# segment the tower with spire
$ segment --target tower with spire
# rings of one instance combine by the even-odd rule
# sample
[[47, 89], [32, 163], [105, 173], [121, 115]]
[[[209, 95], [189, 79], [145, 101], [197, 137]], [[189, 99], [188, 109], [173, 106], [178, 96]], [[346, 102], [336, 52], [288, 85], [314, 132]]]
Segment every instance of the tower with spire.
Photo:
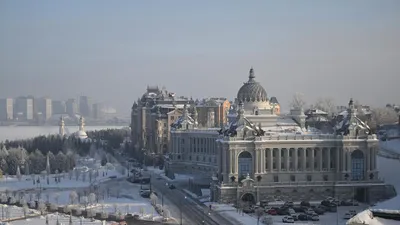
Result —
[[81, 116], [79, 120], [79, 131], [83, 131], [84, 133], [85, 129], [84, 127], [85, 125], [85, 124], [83, 116]]
[[59, 126], [59, 134], [60, 136], [64, 136], [65, 134], [65, 123], [63, 117], [63, 116], [60, 117]]

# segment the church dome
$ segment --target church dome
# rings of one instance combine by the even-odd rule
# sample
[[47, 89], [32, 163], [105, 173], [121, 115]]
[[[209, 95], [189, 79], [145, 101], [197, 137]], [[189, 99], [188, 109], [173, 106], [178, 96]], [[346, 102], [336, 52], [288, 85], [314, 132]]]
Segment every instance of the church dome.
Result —
[[264, 102], [268, 101], [267, 93], [260, 83], [256, 82], [253, 68], [251, 68], [249, 74], [249, 80], [245, 83], [243, 85], [239, 90], [237, 96], [238, 101], [247, 102]]
[[88, 137], [86, 133], [87, 132], [85, 132], [81, 130], [79, 132], [78, 130], [75, 134], [75, 137], [82, 139], [86, 139]]

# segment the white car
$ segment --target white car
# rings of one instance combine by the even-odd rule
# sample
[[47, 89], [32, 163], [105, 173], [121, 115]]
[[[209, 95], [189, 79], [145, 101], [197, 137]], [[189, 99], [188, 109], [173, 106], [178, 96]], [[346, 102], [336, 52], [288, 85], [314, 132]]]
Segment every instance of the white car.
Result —
[[294, 219], [290, 216], [285, 216], [284, 218], [283, 216], [282, 222], [285, 223], [294, 223]]

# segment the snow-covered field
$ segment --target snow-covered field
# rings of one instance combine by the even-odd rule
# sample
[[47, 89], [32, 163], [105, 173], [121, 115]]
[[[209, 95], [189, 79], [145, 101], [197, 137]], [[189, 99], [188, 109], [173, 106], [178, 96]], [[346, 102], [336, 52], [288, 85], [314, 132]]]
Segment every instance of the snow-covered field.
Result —
[[[24, 198], [28, 205], [32, 200], [36, 200], [39, 198], [43, 201], [71, 209], [90, 209], [91, 212], [95, 212], [119, 215], [123, 216], [129, 213], [135, 215], [139, 215], [140, 218], [148, 220], [159, 220], [163, 219], [157, 213], [151, 204], [149, 199], [143, 198], [139, 195], [140, 185], [128, 183], [125, 179], [127, 171], [119, 165], [112, 165], [100, 166], [97, 160], [89, 158], [84, 158], [77, 161], [78, 166], [74, 169], [81, 171], [77, 173], [56, 174], [50, 175], [49, 184], [47, 184], [47, 175], [22, 176], [20, 180], [15, 177], [3, 177], [0, 181], [0, 191], [9, 195], [13, 195], [18, 194], [17, 198]], [[24, 208], [13, 206], [4, 206], [10, 210], [8, 217], [4, 216], [3, 218], [19, 218], [23, 217]], [[19, 221], [12, 222], [11, 224], [45, 224], [45, 218], [35, 218], [23, 219]], [[102, 224], [100, 220], [91, 222], [85, 219], [83, 224]], [[69, 219], [60, 214], [58, 215], [60, 222], [69, 221]], [[48, 221], [56, 221], [57, 216], [51, 215]], [[80, 224], [80, 218], [73, 218], [74, 224]], [[60, 177], [60, 182], [55, 181], [55, 176]], [[91, 180], [88, 173], [92, 173]], [[34, 210], [29, 211], [36, 212]]]
[[[46, 216], [38, 216], [38, 217], [19, 220], [8, 223], [8, 224], [13, 225], [42, 225], [46, 224]], [[112, 224], [112, 222], [108, 222], [97, 220], [86, 219], [84, 218], [72, 217], [71, 220], [73, 225], [81, 225], [79, 224], [86, 225], [101, 225], [108, 224], [106, 225]], [[70, 218], [69, 216], [63, 215], [53, 214], [49, 214], [47, 217], [49, 224], [56, 224], [57, 220], [61, 223], [59, 224], [65, 225], [69, 224]]]

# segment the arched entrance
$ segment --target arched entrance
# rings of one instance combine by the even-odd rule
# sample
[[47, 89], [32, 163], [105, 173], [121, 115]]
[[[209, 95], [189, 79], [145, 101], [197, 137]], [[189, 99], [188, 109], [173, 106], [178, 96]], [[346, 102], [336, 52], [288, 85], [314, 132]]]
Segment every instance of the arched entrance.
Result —
[[248, 173], [249, 174], [251, 175], [253, 172], [252, 160], [252, 156], [248, 151], [244, 151], [240, 153], [238, 157], [238, 172], [239, 177], [246, 177]]
[[352, 152], [351, 157], [351, 168], [352, 180], [364, 180], [364, 172], [365, 168], [364, 164], [365, 162], [364, 153], [360, 150], [356, 150]]
[[251, 193], [246, 193], [242, 195], [241, 200], [242, 201], [247, 204], [252, 205], [256, 203], [256, 201], [254, 195]]

